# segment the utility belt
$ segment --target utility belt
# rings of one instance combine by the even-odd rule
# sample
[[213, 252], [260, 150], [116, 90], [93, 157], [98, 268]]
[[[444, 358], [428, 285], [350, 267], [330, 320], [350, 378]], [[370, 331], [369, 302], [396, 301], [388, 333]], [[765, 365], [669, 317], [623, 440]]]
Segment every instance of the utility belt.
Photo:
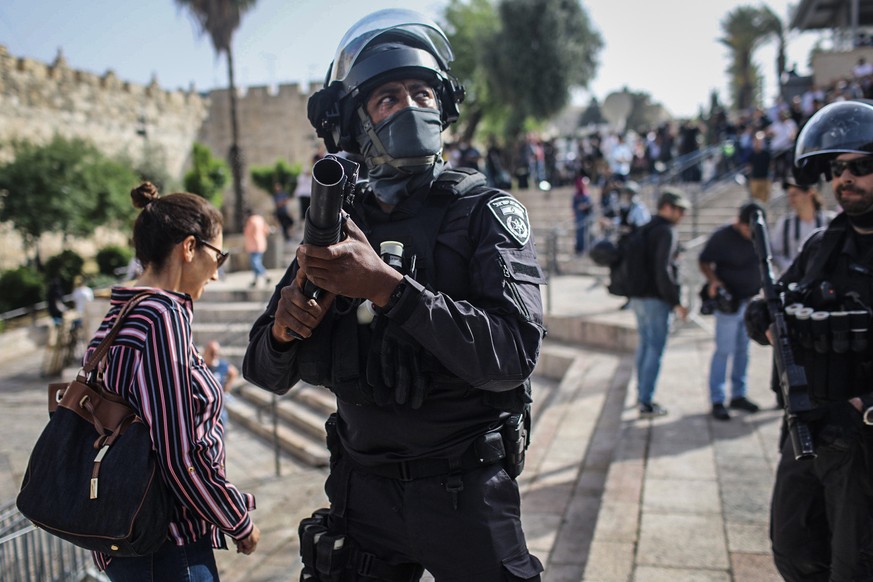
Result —
[[348, 459], [358, 470], [379, 476], [406, 482], [420, 479], [465, 472], [503, 461], [504, 468], [510, 477], [515, 478], [523, 471], [526, 451], [529, 441], [530, 424], [529, 413], [511, 414], [500, 428], [486, 433], [477, 438], [467, 450], [457, 458], [427, 458], [373, 465], [364, 465]]
[[[517, 477], [523, 469], [526, 449], [529, 443], [530, 425], [530, 413], [511, 414], [501, 427], [479, 436], [462, 455], [453, 459], [430, 458], [365, 466], [353, 461], [342, 449], [337, 432], [337, 418], [334, 412], [325, 423], [328, 447], [331, 453], [331, 474], [343, 480], [348, 467], [372, 474], [405, 482], [439, 476], [446, 476], [446, 489], [451, 496], [456, 510], [458, 493], [463, 489], [462, 475], [467, 471], [501, 462], [511, 478]], [[335, 510], [338, 505], [342, 507], [335, 515], [325, 508], [316, 511], [299, 524], [300, 553], [304, 566], [300, 580], [310, 582], [340, 582], [347, 571], [388, 582], [418, 581], [424, 569], [414, 564], [391, 564], [368, 552], [360, 550], [346, 534], [342, 515], [346, 500], [331, 498]], [[346, 484], [341, 484], [338, 489], [345, 492]]]
[[873, 356], [870, 339], [870, 312], [866, 310], [838, 311], [817, 311], [798, 302], [785, 307], [786, 322], [789, 332], [792, 349], [797, 363], [804, 367], [812, 396], [829, 400], [844, 399], [870, 390], [862, 387], [873, 379]]

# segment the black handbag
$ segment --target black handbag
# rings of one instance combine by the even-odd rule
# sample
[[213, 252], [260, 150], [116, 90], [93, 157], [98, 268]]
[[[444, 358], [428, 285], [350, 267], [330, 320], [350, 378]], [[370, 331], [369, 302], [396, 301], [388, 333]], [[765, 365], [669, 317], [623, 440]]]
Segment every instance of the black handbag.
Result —
[[68, 384], [49, 384], [50, 420], [33, 448], [17, 500], [18, 509], [39, 528], [83, 548], [115, 556], [127, 557], [148, 555], [157, 551], [166, 540], [173, 511], [172, 496], [160, 474], [147, 425], [123, 399], [105, 389], [97, 366], [106, 356], [126, 317], [134, 306], [151, 294], [143, 293], [130, 300], [119, 315], [113, 327], [75, 379]]

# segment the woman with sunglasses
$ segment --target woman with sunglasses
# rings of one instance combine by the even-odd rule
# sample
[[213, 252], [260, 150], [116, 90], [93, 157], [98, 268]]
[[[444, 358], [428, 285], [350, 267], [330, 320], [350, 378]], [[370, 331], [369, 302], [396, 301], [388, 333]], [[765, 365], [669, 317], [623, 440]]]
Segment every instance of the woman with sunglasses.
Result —
[[222, 215], [202, 197], [188, 193], [176, 193], [161, 197], [153, 184], [147, 182], [131, 191], [132, 204], [141, 210], [134, 226], [133, 237], [136, 256], [145, 269], [133, 287], [116, 287], [112, 289], [111, 306], [85, 356], [85, 362], [113, 324], [122, 307], [135, 296], [148, 292], [149, 296], [132, 310], [108, 355], [103, 371], [106, 388], [124, 398], [148, 425], [163, 479], [176, 501], [165, 544], [154, 554], [141, 557], [115, 557], [94, 553], [95, 563], [114, 581], [134, 582], [181, 581], [218, 581], [213, 548], [227, 549], [226, 536], [230, 536], [238, 552], [249, 554], [255, 550], [261, 534], [249, 515], [254, 506], [254, 496], [241, 492], [226, 479], [224, 442], [220, 419], [223, 391], [195, 346], [192, 334], [193, 302], [201, 297], [206, 285], [217, 278], [218, 269], [226, 260], [229, 253], [222, 251]]

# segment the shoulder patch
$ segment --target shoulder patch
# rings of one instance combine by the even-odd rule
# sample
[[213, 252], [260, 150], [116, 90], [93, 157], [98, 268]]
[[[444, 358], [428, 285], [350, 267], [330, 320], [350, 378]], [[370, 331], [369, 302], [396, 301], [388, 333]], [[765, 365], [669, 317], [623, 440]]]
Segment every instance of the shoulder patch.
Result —
[[500, 225], [518, 242], [523, 246], [529, 241], [531, 233], [530, 225], [526, 208], [519, 202], [513, 198], [508, 196], [502, 196], [493, 199], [487, 203], [488, 208], [497, 219]]

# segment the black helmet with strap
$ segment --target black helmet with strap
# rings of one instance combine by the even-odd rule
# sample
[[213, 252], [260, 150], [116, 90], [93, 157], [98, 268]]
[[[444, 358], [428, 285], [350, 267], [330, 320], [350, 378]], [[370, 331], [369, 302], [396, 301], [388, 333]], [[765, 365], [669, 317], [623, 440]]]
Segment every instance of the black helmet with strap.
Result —
[[443, 129], [458, 119], [459, 105], [464, 99], [464, 89], [449, 72], [454, 56], [446, 36], [437, 24], [422, 14], [406, 9], [386, 9], [371, 14], [352, 26], [342, 39], [333, 62], [329, 68], [323, 89], [313, 94], [308, 103], [308, 118], [330, 152], [344, 151], [352, 153], [360, 153], [356, 138], [360, 113], [357, 112], [372, 89], [385, 82], [411, 77], [424, 79], [434, 87], [439, 104]]
[[807, 184], [816, 183], [822, 173], [830, 180], [830, 170], [828, 162], [839, 154], [850, 153], [873, 155], [873, 101], [861, 100], [851, 100], [831, 103], [825, 106], [813, 115], [802, 128], [795, 145], [795, 165], [794, 174], [798, 183]]

